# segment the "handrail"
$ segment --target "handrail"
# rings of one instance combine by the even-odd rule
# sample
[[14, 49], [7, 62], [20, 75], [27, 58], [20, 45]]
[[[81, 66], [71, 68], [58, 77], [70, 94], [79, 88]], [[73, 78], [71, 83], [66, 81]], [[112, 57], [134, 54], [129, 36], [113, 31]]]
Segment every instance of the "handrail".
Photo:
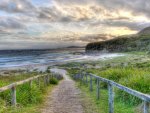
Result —
[[24, 84], [25, 83], [29, 82], [40, 77], [44, 76], [46, 75], [36, 75], [38, 76], [31, 77], [27, 79], [13, 83], [6, 86], [0, 88], [0, 92], [3, 92], [12, 88], [13, 87]]
[[89, 75], [93, 75], [92, 76], [97, 78], [104, 82], [108, 83], [120, 89], [121, 90], [122, 90], [128, 93], [141, 99], [145, 101], [146, 101], [150, 102], [150, 95], [145, 94], [140, 92], [127, 87], [117, 83], [111, 80], [105, 79], [107, 78], [103, 78], [99, 76], [97, 76], [95, 75], [90, 73]]
[[16, 102], [17, 104], [16, 99], [16, 87], [18, 86], [29, 82], [30, 84], [30, 88], [32, 85], [32, 81], [37, 79], [38, 81], [37, 80], [39, 86], [40, 84], [40, 78], [43, 77], [44, 77], [43, 81], [44, 79], [44, 84], [47, 85], [48, 83], [49, 78], [50, 80], [49, 75], [43, 74], [45, 75], [39, 75], [32, 77], [29, 78], [21, 81], [15, 82], [11, 84], [0, 88], [0, 93], [6, 91], [6, 90], [10, 90], [11, 88], [11, 104], [14, 106], [16, 106]]
[[[90, 83], [90, 91], [93, 91], [93, 81], [92, 83], [93, 79], [91, 78], [95, 78], [97, 81], [97, 91], [96, 89], [97, 93], [96, 91], [97, 95], [97, 99], [99, 99], [100, 95], [100, 81], [104, 82], [108, 84], [108, 93], [109, 97], [108, 101], [110, 102], [108, 102], [109, 106], [109, 113], [114, 113], [114, 87], [116, 87], [123, 91], [124, 91], [143, 100], [144, 105], [143, 109], [143, 113], [149, 113], [150, 99], [150, 95], [146, 94], [140, 92], [127, 87], [113, 81], [99, 76], [95, 75], [91, 73], [86, 73], [83, 71], [79, 71], [79, 74], [74, 75], [75, 79], [79, 79], [81, 82], [82, 84], [82, 82]], [[88, 77], [90, 77], [90, 81], [88, 82]], [[85, 77], [85, 81], [84, 79]]]

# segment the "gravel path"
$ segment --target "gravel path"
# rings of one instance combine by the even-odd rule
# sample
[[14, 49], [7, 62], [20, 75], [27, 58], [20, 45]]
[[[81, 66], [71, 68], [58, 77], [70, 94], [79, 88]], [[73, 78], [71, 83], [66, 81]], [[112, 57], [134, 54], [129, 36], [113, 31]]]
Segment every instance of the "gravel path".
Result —
[[56, 88], [52, 91], [47, 100], [45, 104], [45, 108], [43, 110], [42, 108], [42, 113], [83, 113], [82, 103], [80, 98], [80, 90], [75, 86], [75, 82], [72, 80], [67, 76], [67, 72], [65, 70], [57, 69], [52, 69], [50, 70], [56, 73], [61, 73], [63, 75], [64, 79], [64, 80], [61, 81], [57, 87], [56, 85]]

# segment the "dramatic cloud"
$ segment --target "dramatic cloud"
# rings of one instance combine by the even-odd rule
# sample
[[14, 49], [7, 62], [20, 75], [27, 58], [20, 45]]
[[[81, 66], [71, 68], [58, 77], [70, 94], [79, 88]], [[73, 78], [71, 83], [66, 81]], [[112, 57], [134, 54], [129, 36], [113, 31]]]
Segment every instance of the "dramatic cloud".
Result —
[[0, 3], [0, 49], [9, 48], [8, 45], [13, 44], [14, 48], [47, 48], [60, 47], [68, 45], [72, 44], [83, 45], [89, 42], [96, 41], [106, 40], [114, 37], [114, 35], [118, 35], [133, 34], [146, 27], [150, 26], [150, 0], [134, 0], [134, 2], [130, 0], [41, 0], [1, 0]]
[[5, 29], [21, 29], [25, 27], [24, 24], [16, 20], [9, 18], [3, 18], [5, 19], [0, 19], [0, 24], [2, 30], [2, 28]]
[[27, 0], [1, 0], [0, 7], [1, 10], [11, 13], [29, 13], [29, 11], [33, 11], [31, 10], [36, 8]]

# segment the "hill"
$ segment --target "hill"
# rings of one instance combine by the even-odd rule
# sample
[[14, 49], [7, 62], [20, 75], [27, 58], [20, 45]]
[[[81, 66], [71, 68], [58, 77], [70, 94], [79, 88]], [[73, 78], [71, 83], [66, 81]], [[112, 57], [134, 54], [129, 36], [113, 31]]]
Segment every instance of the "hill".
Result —
[[137, 34], [141, 35], [150, 35], [150, 27], [148, 27], [144, 29]]
[[117, 37], [113, 39], [99, 42], [95, 42], [87, 44], [86, 49], [87, 52], [92, 51], [102, 51], [104, 50], [110, 52], [120, 52], [137, 51], [150, 51], [150, 27], [149, 27], [147, 28], [146, 28], [141, 31], [137, 34], [128, 36], [123, 36]]

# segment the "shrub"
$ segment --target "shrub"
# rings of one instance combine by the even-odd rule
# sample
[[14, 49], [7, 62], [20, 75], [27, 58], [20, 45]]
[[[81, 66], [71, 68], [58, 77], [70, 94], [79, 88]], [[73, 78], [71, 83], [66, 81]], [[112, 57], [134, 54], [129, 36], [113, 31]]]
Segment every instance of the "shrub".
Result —
[[50, 68], [49, 66], [46, 70], [47, 73], [50, 73]]
[[50, 78], [50, 84], [58, 84], [58, 80], [55, 78]]

